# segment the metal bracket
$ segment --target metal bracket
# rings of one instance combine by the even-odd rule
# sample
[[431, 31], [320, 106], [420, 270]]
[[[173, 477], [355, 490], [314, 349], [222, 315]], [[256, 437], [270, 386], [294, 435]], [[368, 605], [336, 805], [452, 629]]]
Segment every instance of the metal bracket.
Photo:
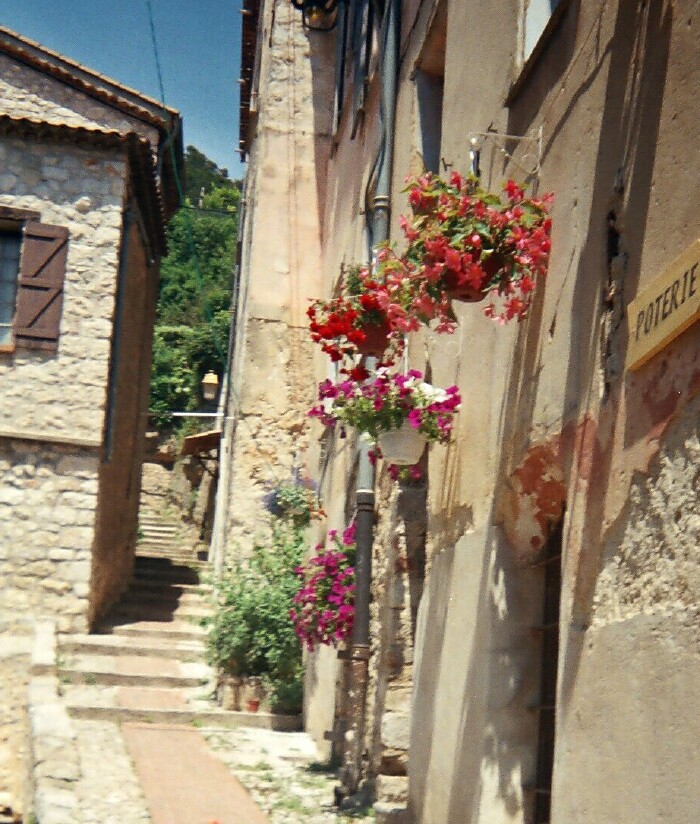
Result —
[[[493, 140], [495, 147], [528, 177], [538, 177], [541, 170], [541, 163], [543, 139], [543, 131], [541, 125], [524, 136], [498, 132], [490, 129], [484, 132], [473, 132], [469, 133], [470, 157], [472, 164], [478, 166], [481, 149], [485, 140]], [[520, 143], [532, 144], [533, 150], [526, 152], [522, 158], [523, 164], [529, 157], [533, 165], [529, 168], [517, 161], [503, 144], [507, 141], [516, 141]]]

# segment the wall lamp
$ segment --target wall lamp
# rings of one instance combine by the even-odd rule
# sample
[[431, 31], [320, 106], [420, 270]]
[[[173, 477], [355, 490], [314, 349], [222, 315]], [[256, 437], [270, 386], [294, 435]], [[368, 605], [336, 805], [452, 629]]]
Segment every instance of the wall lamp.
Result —
[[291, 0], [293, 7], [302, 12], [303, 25], [305, 29], [318, 32], [329, 32], [335, 27], [337, 20], [337, 0]]
[[201, 382], [202, 393], [205, 401], [210, 402], [216, 400], [218, 392], [219, 384], [218, 376], [212, 371], [208, 371], [205, 375]]

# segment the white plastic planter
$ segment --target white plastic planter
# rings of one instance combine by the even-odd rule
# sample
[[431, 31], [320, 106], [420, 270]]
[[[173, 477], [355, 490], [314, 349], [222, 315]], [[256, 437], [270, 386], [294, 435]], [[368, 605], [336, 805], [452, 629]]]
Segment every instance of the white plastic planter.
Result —
[[427, 441], [426, 437], [407, 421], [398, 429], [385, 431], [379, 435], [378, 440], [384, 459], [389, 463], [404, 466], [415, 465], [420, 459]]

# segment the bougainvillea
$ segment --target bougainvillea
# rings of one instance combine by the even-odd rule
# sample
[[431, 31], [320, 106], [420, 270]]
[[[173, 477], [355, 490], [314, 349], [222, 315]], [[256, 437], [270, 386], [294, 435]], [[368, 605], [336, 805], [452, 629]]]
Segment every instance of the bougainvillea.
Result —
[[302, 582], [302, 586], [294, 597], [294, 607], [289, 611], [296, 635], [308, 650], [312, 650], [319, 644], [334, 646], [350, 637], [354, 621], [355, 577], [354, 563], [355, 551], [355, 522], [352, 522], [340, 536], [336, 530], [328, 532], [328, 539], [333, 548], [326, 548], [323, 543], [316, 546], [316, 554], [304, 565], [296, 567], [295, 572]]
[[447, 442], [452, 430], [455, 413], [460, 409], [461, 399], [457, 385], [442, 389], [423, 381], [423, 374], [417, 370], [411, 370], [406, 374], [390, 374], [386, 368], [379, 368], [374, 376], [359, 382], [349, 379], [336, 383], [326, 380], [319, 385], [319, 404], [310, 410], [309, 415], [319, 419], [324, 425], [335, 426], [338, 422], [352, 426], [376, 439], [380, 432], [399, 428], [407, 421], [430, 441]]
[[312, 340], [321, 344], [322, 349], [337, 363], [345, 356], [367, 354], [369, 348], [372, 354], [379, 354], [388, 349], [382, 360], [389, 364], [402, 349], [403, 341], [391, 325], [384, 307], [387, 303], [385, 285], [371, 275], [368, 267], [353, 267], [345, 272], [341, 281], [340, 294], [329, 300], [313, 300], [307, 311]]
[[426, 322], [437, 317], [440, 331], [451, 331], [455, 325], [455, 317], [451, 310], [450, 295], [476, 301], [489, 292], [492, 299], [483, 310], [486, 315], [503, 322], [513, 319], [521, 320], [526, 316], [537, 281], [546, 275], [549, 260], [551, 223], [548, 212], [553, 195], [546, 195], [541, 198], [526, 198], [523, 189], [510, 179], [504, 187], [505, 200], [479, 188], [477, 177], [463, 177], [456, 172], [446, 181], [429, 173], [408, 180], [408, 197], [413, 213], [412, 217], [401, 216], [401, 227], [409, 246], [399, 259], [387, 250], [386, 255], [395, 259], [389, 266], [396, 274], [387, 278], [387, 304], [401, 305], [403, 313]]

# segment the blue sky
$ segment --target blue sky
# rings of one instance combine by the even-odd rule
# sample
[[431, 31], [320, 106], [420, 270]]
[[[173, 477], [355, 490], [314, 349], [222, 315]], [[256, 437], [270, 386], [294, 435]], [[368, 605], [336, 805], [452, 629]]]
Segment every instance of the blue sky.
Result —
[[[242, 167], [235, 150], [238, 144], [238, 83], [240, 56], [240, 0], [151, 0], [154, 13], [166, 102], [180, 110], [183, 116], [185, 144], [193, 144], [218, 164], [228, 169], [231, 177], [241, 177]], [[160, 99], [155, 59], [151, 38], [146, 0], [0, 0], [0, 24], [13, 30], [142, 92]]]

